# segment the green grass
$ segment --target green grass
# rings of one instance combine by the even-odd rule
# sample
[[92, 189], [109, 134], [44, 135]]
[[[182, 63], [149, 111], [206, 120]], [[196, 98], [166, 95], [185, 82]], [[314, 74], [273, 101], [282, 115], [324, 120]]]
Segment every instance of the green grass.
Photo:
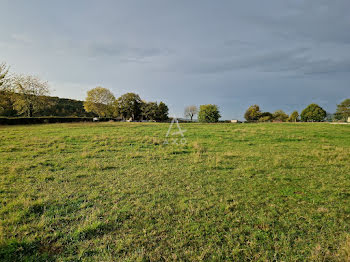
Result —
[[169, 124], [145, 123], [79, 123], [0, 127], [0, 261], [248, 261], [350, 261], [350, 125], [307, 124], [182, 124], [187, 141], [185, 145], [163, 144]]

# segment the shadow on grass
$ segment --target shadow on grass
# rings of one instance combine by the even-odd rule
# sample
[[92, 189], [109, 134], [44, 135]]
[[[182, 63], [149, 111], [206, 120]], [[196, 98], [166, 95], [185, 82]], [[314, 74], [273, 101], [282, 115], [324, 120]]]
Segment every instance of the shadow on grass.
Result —
[[29, 261], [37, 262], [44, 261], [55, 261], [55, 258], [46, 251], [43, 248], [39, 241], [31, 242], [25, 242], [27, 241], [19, 242], [16, 240], [9, 240], [8, 242], [0, 244], [0, 261]]
[[73, 235], [73, 239], [80, 241], [85, 240], [86, 240], [98, 237], [108, 233], [112, 231], [117, 227], [114, 223], [108, 223], [96, 222], [87, 226], [76, 231]]

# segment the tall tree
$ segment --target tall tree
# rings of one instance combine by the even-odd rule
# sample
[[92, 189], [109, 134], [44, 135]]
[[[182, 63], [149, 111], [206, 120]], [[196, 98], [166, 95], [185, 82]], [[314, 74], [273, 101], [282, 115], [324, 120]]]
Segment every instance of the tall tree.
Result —
[[289, 122], [297, 122], [299, 119], [299, 115], [298, 111], [293, 111], [295, 112], [291, 112], [293, 113], [289, 116], [288, 121]]
[[33, 114], [46, 107], [49, 106], [48, 99], [47, 95], [49, 95], [50, 91], [48, 83], [39, 79], [38, 77], [34, 76], [20, 75], [16, 75], [13, 80], [13, 94], [12, 96], [14, 109], [18, 111], [19, 114], [25, 114], [29, 117], [33, 117]]
[[121, 115], [124, 119], [129, 119], [136, 120], [141, 118], [141, 114], [142, 110], [141, 111], [142, 101], [140, 97], [140, 96], [134, 93], [126, 93], [117, 99], [115, 104], [116, 110], [120, 116]]
[[337, 106], [337, 110], [335, 114], [335, 117], [339, 120], [347, 121], [347, 120], [350, 116], [350, 99], [346, 99], [338, 105]]
[[113, 108], [115, 100], [113, 93], [109, 90], [105, 88], [99, 86], [88, 91], [86, 99], [84, 103], [84, 107], [87, 112], [92, 112], [96, 114], [100, 117], [109, 117], [113, 116]]
[[258, 121], [261, 116], [262, 112], [261, 114], [260, 107], [257, 105], [253, 105], [249, 107], [245, 113], [244, 118], [249, 122], [253, 122]]
[[311, 104], [308, 106], [302, 111], [301, 116], [301, 120], [304, 122], [320, 122], [324, 120], [327, 114], [325, 110], [323, 108], [316, 104]]
[[202, 105], [200, 106], [200, 110], [198, 116], [198, 120], [201, 122], [211, 123], [218, 122], [218, 121], [221, 116], [218, 108], [217, 105], [208, 104], [206, 105]]
[[142, 115], [143, 119], [148, 120], [156, 120], [157, 116], [158, 108], [158, 106], [156, 102], [143, 102], [141, 106]]
[[156, 117], [156, 120], [159, 121], [164, 121], [168, 120], [169, 117], [168, 116], [169, 109], [167, 105], [163, 102], [160, 102], [158, 106]]
[[192, 122], [194, 116], [198, 113], [198, 110], [196, 106], [194, 105], [190, 105], [192, 106], [188, 106], [185, 108], [184, 115], [185, 117], [189, 117]]

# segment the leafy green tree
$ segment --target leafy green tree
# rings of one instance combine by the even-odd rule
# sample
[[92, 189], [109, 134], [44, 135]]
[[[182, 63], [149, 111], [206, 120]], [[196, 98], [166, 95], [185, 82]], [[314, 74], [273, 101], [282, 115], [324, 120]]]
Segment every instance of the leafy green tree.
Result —
[[33, 76], [18, 75], [13, 78], [13, 88], [12, 86], [13, 93], [11, 97], [13, 101], [13, 106], [16, 111], [20, 114], [25, 114], [29, 117], [31, 117], [37, 112], [44, 108], [50, 106], [49, 101], [47, 96], [50, 92], [49, 86], [47, 82], [41, 80], [37, 77]]
[[260, 122], [269, 122], [273, 120], [273, 115], [269, 112], [265, 112], [261, 113], [261, 114], [258, 120]]
[[336, 119], [340, 120], [347, 121], [347, 120], [350, 116], [350, 99], [346, 99], [338, 105], [337, 106], [337, 110], [335, 114]]
[[17, 113], [13, 106], [13, 96], [14, 94], [7, 91], [0, 91], [0, 116], [15, 116]]
[[87, 112], [91, 112], [95, 113], [100, 117], [109, 117], [113, 116], [113, 108], [115, 100], [115, 98], [111, 91], [105, 88], [101, 87], [97, 87], [88, 91], [86, 99], [84, 103], [84, 107]]
[[273, 118], [275, 121], [279, 121], [286, 122], [289, 117], [283, 110], [278, 110], [273, 113]]
[[143, 102], [141, 106], [142, 115], [143, 119], [148, 120], [156, 120], [158, 111], [158, 106], [156, 102]]
[[301, 116], [301, 120], [304, 122], [320, 122], [324, 120], [327, 114], [325, 110], [323, 108], [316, 104], [311, 104], [308, 106], [302, 111]]
[[289, 122], [297, 122], [299, 119], [299, 115], [298, 111], [293, 111], [291, 115], [289, 116], [288, 121]]
[[249, 122], [253, 122], [258, 121], [261, 116], [262, 112], [261, 114], [260, 107], [257, 105], [253, 105], [249, 107], [245, 113], [244, 118]]
[[201, 122], [211, 123], [218, 122], [218, 121], [221, 116], [218, 108], [217, 105], [208, 104], [206, 105], [201, 105], [200, 108], [198, 116], [198, 120]]
[[128, 119], [137, 120], [141, 118], [142, 108], [142, 101], [139, 95], [132, 93], [126, 93], [118, 98], [115, 103], [115, 109], [118, 115], [121, 115], [124, 119]]
[[198, 110], [196, 106], [194, 105], [190, 105], [192, 106], [188, 106], [185, 108], [184, 115], [185, 117], [189, 117], [192, 122], [194, 116], [197, 114], [198, 114]]
[[169, 117], [168, 116], [169, 109], [167, 105], [163, 102], [160, 102], [158, 106], [158, 108], [156, 116], [156, 120], [159, 121], [164, 121], [168, 120]]

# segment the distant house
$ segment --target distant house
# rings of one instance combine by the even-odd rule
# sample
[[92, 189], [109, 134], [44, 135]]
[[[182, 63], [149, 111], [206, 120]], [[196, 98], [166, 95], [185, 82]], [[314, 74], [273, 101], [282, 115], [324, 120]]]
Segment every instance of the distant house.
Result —
[[229, 122], [233, 123], [239, 123], [239, 121], [235, 119], [234, 119]]

